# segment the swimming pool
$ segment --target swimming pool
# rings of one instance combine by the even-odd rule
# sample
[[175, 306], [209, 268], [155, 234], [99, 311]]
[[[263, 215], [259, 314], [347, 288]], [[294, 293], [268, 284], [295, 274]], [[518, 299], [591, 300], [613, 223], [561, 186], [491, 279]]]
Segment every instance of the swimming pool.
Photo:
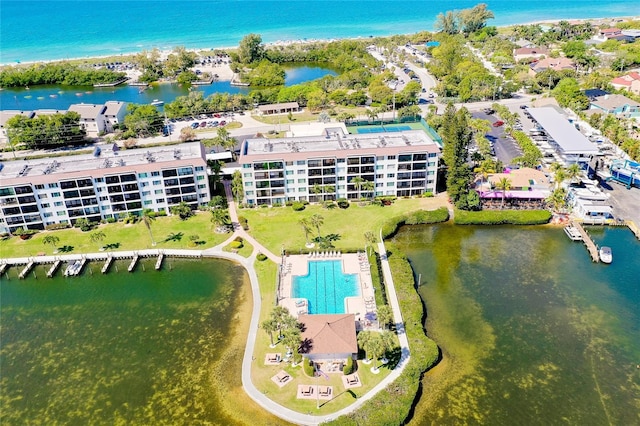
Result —
[[323, 261], [308, 261], [308, 274], [304, 276], [293, 276], [292, 293], [292, 298], [305, 298], [308, 302], [308, 314], [338, 314], [345, 313], [345, 298], [349, 297], [360, 296], [360, 291], [356, 274], [344, 274], [342, 271], [342, 262], [339, 260], [327, 260]]
[[390, 125], [386, 126], [371, 126], [359, 128], [356, 129], [359, 134], [373, 133], [386, 132], [398, 132], [402, 131], [411, 130], [411, 127], [406, 125]]

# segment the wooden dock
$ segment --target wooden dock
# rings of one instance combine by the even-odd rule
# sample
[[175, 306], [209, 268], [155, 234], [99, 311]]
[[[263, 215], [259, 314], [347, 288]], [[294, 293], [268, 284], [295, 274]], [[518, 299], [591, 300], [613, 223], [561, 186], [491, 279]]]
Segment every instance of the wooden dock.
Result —
[[588, 250], [593, 262], [600, 262], [599, 256], [598, 249], [596, 245], [593, 241], [590, 236], [582, 226], [579, 222], [572, 222], [571, 225], [575, 227], [580, 233], [582, 237], [584, 243]]
[[136, 265], [139, 258], [139, 255], [136, 253], [133, 258], [128, 268], [128, 272], [132, 272], [134, 269]]
[[53, 276], [62, 262], [61, 260], [56, 260], [50, 268], [47, 273], [47, 277], [49, 278], [53, 277]]
[[101, 272], [104, 274], [107, 272], [113, 260], [113, 258], [112, 256], [108, 256], [102, 268]]
[[20, 279], [24, 279], [25, 277], [33, 267], [35, 264], [35, 262], [34, 261], [30, 261], [22, 271], [20, 272], [19, 277]]
[[130, 79], [128, 78], [130, 77], [124, 77], [112, 83], [98, 83], [93, 85], [93, 87], [114, 87], [123, 83]]
[[0, 264], [0, 275], [4, 274], [7, 269], [8, 269], [9, 265], [8, 263], [4, 262]]
[[73, 275], [76, 276], [80, 275], [81, 272], [85, 265], [87, 261], [87, 258], [83, 256], [83, 257], [81, 260], [80, 266], [78, 268]]
[[164, 253], [160, 253], [158, 257], [157, 261], [155, 265], [155, 270], [160, 270], [162, 265], [162, 262], [164, 257]]

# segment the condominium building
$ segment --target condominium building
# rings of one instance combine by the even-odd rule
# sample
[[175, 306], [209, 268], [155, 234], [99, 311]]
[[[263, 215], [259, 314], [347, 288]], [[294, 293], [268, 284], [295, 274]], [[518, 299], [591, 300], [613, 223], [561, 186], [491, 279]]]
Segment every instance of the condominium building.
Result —
[[418, 130], [347, 135], [339, 128], [325, 130], [324, 135], [276, 139], [257, 138], [244, 140], [239, 157], [243, 179], [245, 203], [252, 205], [267, 205], [280, 204], [289, 201], [318, 201], [342, 198], [355, 200], [373, 195], [408, 196], [420, 195], [426, 192], [435, 192], [437, 176], [438, 160], [441, 153], [441, 146], [432, 140], [424, 131]]
[[194, 208], [210, 200], [204, 147], [198, 142], [173, 146], [120, 150], [114, 144], [107, 147], [96, 147], [93, 154], [20, 161], [11, 161], [0, 163], [0, 231], [14, 231], [19, 228], [42, 229], [47, 225], [59, 223], [73, 223], [80, 218], [86, 218], [92, 221], [103, 219], [124, 217], [130, 213], [140, 214], [143, 209], [168, 212], [171, 206], [185, 202]]

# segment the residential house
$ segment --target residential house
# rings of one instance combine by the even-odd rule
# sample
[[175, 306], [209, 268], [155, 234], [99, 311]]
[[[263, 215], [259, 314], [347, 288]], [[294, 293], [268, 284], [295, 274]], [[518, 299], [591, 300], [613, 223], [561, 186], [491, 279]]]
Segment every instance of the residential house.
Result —
[[548, 49], [544, 48], [532, 47], [521, 47], [523, 48], [514, 49], [513, 54], [515, 62], [525, 61], [530, 62], [544, 58], [549, 55]]
[[105, 104], [106, 109], [103, 114], [105, 118], [106, 124], [105, 132], [113, 132], [114, 126], [123, 123], [127, 110], [127, 103], [119, 101], [107, 101]]
[[552, 69], [556, 71], [571, 70], [576, 70], [576, 65], [571, 59], [563, 57], [558, 58], [545, 58], [531, 64], [530, 67], [529, 74], [533, 76], [540, 72], [544, 71], [548, 69]]
[[357, 357], [358, 349], [356, 334], [355, 314], [301, 314], [298, 318], [298, 322], [302, 324], [302, 348], [301, 352], [306, 358], [315, 363], [318, 368], [325, 372], [340, 372], [350, 356], [353, 360]]
[[286, 103], [282, 103], [262, 105], [258, 107], [259, 112], [263, 115], [282, 114], [286, 114], [292, 112], [296, 112], [300, 111], [299, 103], [295, 102], [288, 102]]
[[631, 118], [640, 117], [640, 103], [626, 97], [626, 96], [615, 94], [607, 94], [602, 96], [599, 96], [591, 100], [590, 109], [609, 114], [613, 114], [620, 117]]
[[72, 111], [77, 112], [80, 116], [80, 125], [86, 132], [87, 136], [92, 137], [96, 137], [105, 132], [107, 128], [106, 119], [104, 114], [108, 107], [104, 105], [87, 104], [81, 103], [83, 104], [73, 104], [70, 106], [68, 111]]
[[627, 74], [620, 77], [617, 77], [612, 80], [611, 83], [614, 88], [619, 89], [627, 90], [632, 93], [640, 95], [640, 73], [636, 72], [631, 72]]

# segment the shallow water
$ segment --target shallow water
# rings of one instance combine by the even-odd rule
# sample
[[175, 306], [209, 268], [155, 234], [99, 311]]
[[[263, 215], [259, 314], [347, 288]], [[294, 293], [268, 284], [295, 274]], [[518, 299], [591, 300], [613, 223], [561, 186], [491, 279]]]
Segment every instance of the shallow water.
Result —
[[107, 275], [100, 274], [100, 263], [89, 263], [81, 277], [64, 278], [60, 271], [54, 279], [47, 279], [44, 267], [38, 267], [27, 280], [18, 280], [16, 267], [9, 270], [9, 280], [3, 275], [0, 289], [2, 305], [0, 402], [3, 424], [190, 424], [204, 422], [223, 424], [235, 423], [221, 410], [222, 386], [216, 382], [216, 364], [225, 353], [232, 329], [239, 291], [248, 281], [242, 268], [225, 261], [215, 260], [196, 261], [167, 259], [162, 271], [153, 270], [155, 259], [147, 259], [138, 265], [135, 273], [126, 272], [127, 262], [116, 261]]
[[441, 347], [444, 359], [441, 365], [425, 375], [422, 395], [411, 424], [483, 424], [500, 425], [523, 424], [611, 424], [640, 424], [640, 345], [640, 284], [640, 244], [629, 230], [593, 228], [591, 232], [598, 244], [612, 246], [615, 261], [610, 265], [592, 263], [583, 245], [569, 241], [560, 227], [468, 227], [439, 225], [403, 228], [393, 241], [403, 246], [421, 283], [418, 291], [428, 307], [427, 332]]

